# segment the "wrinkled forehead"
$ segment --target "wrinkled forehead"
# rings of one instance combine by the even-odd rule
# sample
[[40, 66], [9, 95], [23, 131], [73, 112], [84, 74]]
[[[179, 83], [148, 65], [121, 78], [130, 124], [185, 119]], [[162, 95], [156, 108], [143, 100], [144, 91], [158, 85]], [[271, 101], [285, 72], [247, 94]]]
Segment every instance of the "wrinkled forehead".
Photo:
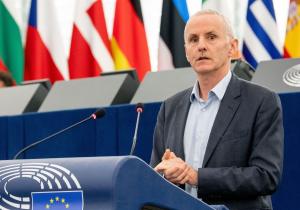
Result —
[[184, 33], [186, 39], [188, 35], [193, 34], [202, 34], [213, 32], [215, 33], [226, 34], [230, 35], [230, 33], [226, 27], [226, 23], [224, 19], [221, 17], [215, 14], [198, 14], [200, 15], [193, 16], [189, 19], [186, 25]]

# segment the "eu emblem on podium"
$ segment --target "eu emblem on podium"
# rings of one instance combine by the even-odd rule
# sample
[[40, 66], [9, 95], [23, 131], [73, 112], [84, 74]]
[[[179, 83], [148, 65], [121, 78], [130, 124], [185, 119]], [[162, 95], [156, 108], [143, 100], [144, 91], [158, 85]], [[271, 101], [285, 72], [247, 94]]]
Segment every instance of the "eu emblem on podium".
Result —
[[82, 191], [49, 191], [47, 192], [32, 192], [32, 210], [69, 210], [83, 210], [83, 195]]

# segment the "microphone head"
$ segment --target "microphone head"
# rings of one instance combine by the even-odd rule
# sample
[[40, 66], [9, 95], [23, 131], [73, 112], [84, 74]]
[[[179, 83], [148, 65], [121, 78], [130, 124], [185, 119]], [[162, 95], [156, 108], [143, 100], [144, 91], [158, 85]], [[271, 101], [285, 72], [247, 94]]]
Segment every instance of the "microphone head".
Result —
[[136, 106], [136, 111], [140, 113], [143, 112], [144, 108], [144, 104], [142, 103], [138, 103]]
[[105, 109], [101, 108], [99, 109], [92, 114], [91, 116], [93, 119], [97, 119], [102, 118], [105, 114]]

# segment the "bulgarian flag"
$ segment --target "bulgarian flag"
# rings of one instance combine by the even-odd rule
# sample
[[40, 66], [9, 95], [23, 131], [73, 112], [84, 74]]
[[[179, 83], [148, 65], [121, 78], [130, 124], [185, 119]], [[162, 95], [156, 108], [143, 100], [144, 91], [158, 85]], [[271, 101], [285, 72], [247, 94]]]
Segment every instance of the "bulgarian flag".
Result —
[[300, 39], [299, 41], [300, 33], [300, 19], [299, 21], [300, 13], [300, 1], [294, 0], [290, 0], [289, 13], [288, 17], [286, 34], [284, 52], [284, 57], [289, 58], [293, 58], [300, 57]]
[[210, 9], [215, 10], [221, 13], [226, 16], [230, 19], [231, 18], [230, 16], [232, 11], [230, 11], [230, 8], [231, 4], [235, 4], [234, 3], [230, 1], [212, 0], [202, 0], [202, 9]]
[[22, 43], [21, 32], [15, 18], [17, 15], [17, 11], [15, 6], [17, 2], [14, 0], [1, 0], [0, 3], [0, 70], [9, 71], [18, 85], [23, 79], [24, 56]]

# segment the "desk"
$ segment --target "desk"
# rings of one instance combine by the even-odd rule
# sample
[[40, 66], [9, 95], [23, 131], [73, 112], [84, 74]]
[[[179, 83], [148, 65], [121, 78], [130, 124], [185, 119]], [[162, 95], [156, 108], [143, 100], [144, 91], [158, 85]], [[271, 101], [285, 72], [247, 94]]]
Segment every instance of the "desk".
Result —
[[[114, 106], [106, 108], [106, 114], [103, 118], [96, 120], [91, 120], [53, 138], [29, 150], [23, 156], [23, 158], [47, 158], [70, 157], [105, 156], [124, 155], [128, 155], [130, 151], [136, 118], [135, 105], [124, 105], [122, 106]], [[1, 134], [0, 149], [0, 159], [10, 159], [22, 148], [57, 131], [81, 120], [92, 114], [97, 109], [82, 109], [80, 110], [74, 110], [27, 114], [7, 117], [0, 117], [0, 130]], [[147, 162], [149, 162], [151, 153], [152, 143], [152, 137], [158, 111], [161, 103], [154, 103], [152, 104], [146, 104], [140, 119], [140, 125], [135, 154]]]

